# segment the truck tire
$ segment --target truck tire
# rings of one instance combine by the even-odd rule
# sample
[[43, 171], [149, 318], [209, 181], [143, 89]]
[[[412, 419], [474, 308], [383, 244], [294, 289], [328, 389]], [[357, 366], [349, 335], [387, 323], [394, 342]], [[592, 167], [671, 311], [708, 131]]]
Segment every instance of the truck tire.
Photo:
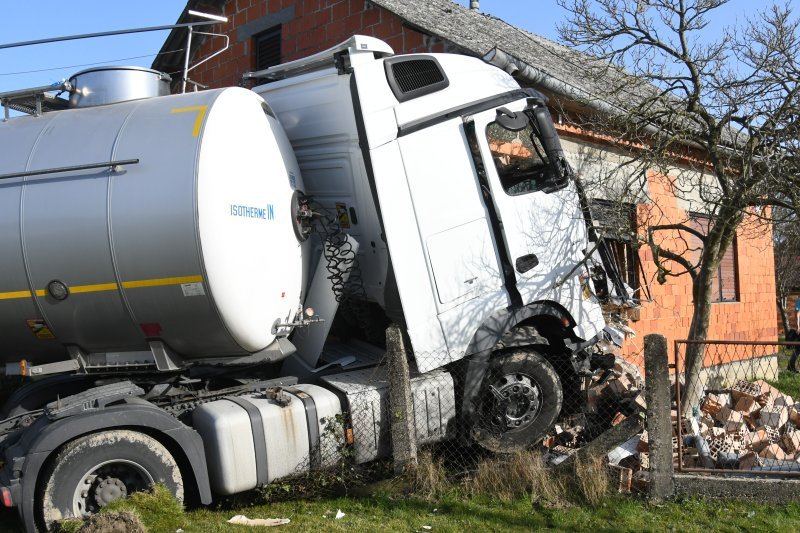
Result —
[[109, 502], [125, 497], [134, 492], [147, 490], [156, 483], [163, 483], [182, 503], [183, 499], [183, 482], [179, 467], [169, 452], [160, 442], [145, 434], [128, 430], [113, 430], [83, 436], [66, 444], [42, 473], [37, 501], [38, 516], [45, 531], [49, 531], [56, 521], [71, 517], [80, 518], [93, 514]]
[[531, 349], [523, 349], [500, 355], [490, 361], [490, 365], [479, 394], [477, 410], [477, 418], [472, 430], [472, 438], [483, 448], [496, 453], [511, 453], [523, 450], [543, 438], [552, 427], [561, 410], [563, 399], [561, 382], [553, 366], [541, 355]]

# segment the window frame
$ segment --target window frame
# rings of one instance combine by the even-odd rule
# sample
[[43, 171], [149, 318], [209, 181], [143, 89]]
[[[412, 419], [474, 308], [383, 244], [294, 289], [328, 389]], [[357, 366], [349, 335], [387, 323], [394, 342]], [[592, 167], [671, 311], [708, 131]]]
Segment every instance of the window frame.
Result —
[[[492, 163], [503, 190], [507, 196], [520, 196], [538, 192], [544, 192], [552, 176], [547, 175], [554, 172], [553, 164], [535, 121], [529, 116], [526, 109], [523, 113], [527, 121], [525, 127], [517, 131], [512, 130], [497, 121], [489, 122], [486, 126], [483, 134], [492, 156]], [[534, 178], [528, 170], [529, 176], [512, 184], [507, 185], [506, 180], [505, 168], [501, 168], [492, 146], [497, 141], [488, 134], [493, 126], [512, 134], [516, 134], [516, 138], [502, 144], [516, 144], [513, 140], [520, 140], [519, 145], [530, 153], [526, 158], [535, 158], [542, 162], [542, 166], [538, 173]], [[527, 134], [530, 130], [532, 150], [525, 145], [521, 138], [522, 133]], [[502, 154], [508, 157], [510, 161], [514, 154]], [[530, 184], [527, 189], [522, 185]]]
[[[593, 222], [602, 229], [602, 216], [604, 209], [612, 209], [618, 206], [623, 207], [628, 213], [629, 230], [632, 235], [631, 239], [607, 237], [607, 232], [601, 232], [601, 237], [609, 244], [609, 248], [624, 283], [633, 290], [635, 294], [642, 289], [642, 280], [640, 275], [641, 267], [641, 260], [638, 253], [640, 246], [637, 245], [634, 236], [638, 234], [638, 227], [637, 208], [636, 204], [628, 202], [621, 203], [603, 199], [591, 199], [589, 209]], [[630, 258], [629, 264], [622, 265], [620, 259], [624, 261], [625, 257], [620, 258], [618, 252], [621, 247], [624, 255]], [[635, 301], [641, 298], [634, 296]]]
[[[739, 280], [738, 247], [738, 236], [734, 236], [728, 249], [724, 255], [731, 254], [732, 260], [733, 298], [724, 298], [723, 268], [725, 261], [725, 256], [721, 260], [714, 274], [712, 291], [714, 299], [710, 303], [736, 303], [741, 302], [741, 296]], [[711, 224], [712, 217], [707, 214], [695, 212], [689, 212], [689, 223], [699, 227], [694, 228], [706, 235]], [[698, 248], [702, 249], [702, 243], [693, 235], [691, 235], [690, 243], [691, 248]], [[704, 224], [698, 222], [704, 220]]]

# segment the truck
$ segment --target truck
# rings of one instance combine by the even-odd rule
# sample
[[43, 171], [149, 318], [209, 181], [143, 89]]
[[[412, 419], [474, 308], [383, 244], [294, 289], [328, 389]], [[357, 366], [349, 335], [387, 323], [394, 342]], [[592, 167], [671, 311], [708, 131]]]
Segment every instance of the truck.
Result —
[[416, 438], [424, 444], [452, 439], [501, 453], [524, 449], [542, 438], [566, 409], [565, 395], [580, 394], [588, 378], [613, 366], [614, 331], [607, 328], [601, 304], [626, 299], [625, 287], [593, 229], [584, 194], [565, 159], [543, 94], [519, 86], [509, 74], [476, 58], [450, 54], [397, 54], [375, 37], [356, 36], [326, 51], [243, 76], [252, 86], [169, 94], [169, 75], [136, 67], [102, 67], [80, 72], [60, 85], [0, 94], [0, 104], [32, 114], [0, 123], [0, 332], [0, 354], [8, 375], [24, 379], [0, 410], [0, 502], [16, 509], [28, 531], [46, 531], [62, 518], [88, 516], [114, 500], [163, 482], [182, 502], [209, 504], [213, 497], [251, 490], [286, 476], [351, 460], [362, 464], [391, 454], [384, 333], [389, 323], [399, 326], [408, 356], [411, 394], [428, 407], [414, 410]]

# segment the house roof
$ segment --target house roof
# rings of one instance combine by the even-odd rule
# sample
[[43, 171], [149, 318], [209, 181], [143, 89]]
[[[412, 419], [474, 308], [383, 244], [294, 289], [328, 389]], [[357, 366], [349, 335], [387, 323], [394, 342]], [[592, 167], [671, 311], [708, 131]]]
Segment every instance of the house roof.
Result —
[[[563, 96], [572, 101], [578, 99], [587, 104], [614, 101], [613, 94], [609, 94], [608, 87], [626, 85], [626, 93], [641, 85], [641, 81], [616, 69], [608, 69], [609, 65], [593, 57], [517, 27], [496, 17], [465, 7], [450, 0], [372, 0], [372, 3], [398, 15], [410, 25], [425, 33], [438, 37], [460, 48], [462, 52], [481, 57], [497, 48], [531, 68], [517, 74], [528, 79], [531, 84], [541, 86], [546, 82], [545, 91]], [[186, 8], [179, 18], [179, 22], [185, 22], [188, 9], [220, 11], [227, 0], [188, 0]], [[182, 63], [182, 54], [162, 54], [157, 57], [153, 64], [154, 69], [171, 72], [181, 69]], [[160, 52], [170, 52], [184, 47], [185, 29], [175, 29], [168, 37]], [[604, 70], [605, 79], [601, 82], [596, 75], [587, 75], [592, 68]], [[610, 74], [615, 79], [607, 79]]]
[[[593, 100], [612, 100], [607, 87], [620, 85], [619, 81], [626, 81], [630, 91], [642, 85], [639, 80], [588, 54], [566, 47], [544, 37], [527, 31], [491, 15], [467, 8], [450, 0], [428, 0], [421, 2], [414, 0], [373, 0], [374, 3], [396, 14], [421, 30], [450, 42], [470, 53], [482, 57], [497, 48], [532, 68], [527, 76], [522, 72], [516, 73], [528, 78], [531, 83], [539, 86], [544, 81], [551, 81], [546, 88], [551, 92], [566, 96], [572, 100], [578, 95], [589, 104]], [[590, 70], [603, 71], [603, 81], [596, 75], [589, 75]]]

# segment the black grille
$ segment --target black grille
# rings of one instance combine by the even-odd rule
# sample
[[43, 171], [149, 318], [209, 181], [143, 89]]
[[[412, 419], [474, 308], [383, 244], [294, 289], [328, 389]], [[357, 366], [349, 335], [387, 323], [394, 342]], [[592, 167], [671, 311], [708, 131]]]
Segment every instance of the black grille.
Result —
[[399, 101], [408, 100], [446, 88], [449, 82], [438, 61], [431, 57], [402, 58], [390, 59], [386, 61], [388, 81], [395, 95]]
[[262, 70], [281, 63], [281, 27], [277, 26], [254, 37], [255, 43], [255, 70]]
[[443, 82], [445, 78], [438, 66], [434, 61], [425, 59], [426, 60], [413, 60], [392, 64], [392, 70], [395, 78], [400, 89], [403, 93], [407, 93], [417, 89]]

